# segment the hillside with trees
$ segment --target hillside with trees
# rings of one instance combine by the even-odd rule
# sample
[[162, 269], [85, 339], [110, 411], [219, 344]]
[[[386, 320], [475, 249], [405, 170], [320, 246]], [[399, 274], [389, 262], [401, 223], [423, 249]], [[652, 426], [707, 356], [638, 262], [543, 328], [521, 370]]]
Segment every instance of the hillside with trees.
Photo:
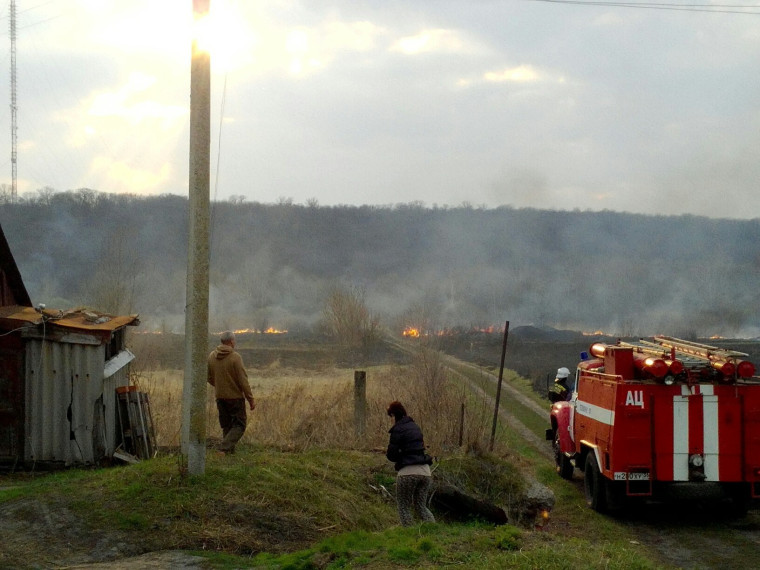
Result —
[[[211, 328], [310, 329], [322, 318], [326, 299], [346, 287], [360, 292], [381, 325], [395, 329], [407, 325], [434, 330], [455, 327], [483, 327], [511, 322], [633, 335], [668, 334], [679, 336], [757, 336], [759, 326], [760, 220], [729, 220], [690, 216], [637, 215], [609, 212], [463, 207], [426, 207], [417, 203], [382, 206], [336, 206], [248, 203], [240, 199], [211, 204]], [[140, 313], [146, 329], [181, 331], [184, 321], [188, 199], [173, 195], [149, 196], [116, 195], [87, 190], [56, 192], [45, 189], [15, 202], [0, 203], [0, 220], [33, 302], [59, 308], [85, 305], [116, 313]]]

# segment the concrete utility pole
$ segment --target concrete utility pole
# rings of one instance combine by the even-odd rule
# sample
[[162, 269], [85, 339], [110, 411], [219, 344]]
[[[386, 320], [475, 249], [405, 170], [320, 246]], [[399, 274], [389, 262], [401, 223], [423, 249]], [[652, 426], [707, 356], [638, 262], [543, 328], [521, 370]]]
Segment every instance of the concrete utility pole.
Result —
[[[194, 475], [205, 474], [206, 420], [206, 393], [208, 344], [209, 288], [209, 218], [210, 154], [210, 53], [199, 49], [198, 40], [194, 33], [192, 46], [190, 124], [189, 187], [189, 227], [185, 333], [185, 370], [183, 391], [182, 453], [187, 461], [188, 473]], [[195, 23], [208, 16], [210, 0], [193, 0], [193, 13]]]

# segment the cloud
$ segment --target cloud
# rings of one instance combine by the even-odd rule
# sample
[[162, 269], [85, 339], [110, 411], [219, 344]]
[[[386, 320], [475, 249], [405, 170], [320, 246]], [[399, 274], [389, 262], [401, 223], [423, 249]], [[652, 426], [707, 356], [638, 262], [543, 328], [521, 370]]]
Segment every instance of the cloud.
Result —
[[151, 88], [155, 87], [157, 81], [155, 77], [141, 73], [132, 73], [125, 84], [113, 91], [103, 91], [93, 95], [86, 113], [91, 117], [102, 118], [118, 118], [131, 124], [136, 125], [146, 120], [158, 120], [159, 124], [174, 121], [178, 118], [186, 116], [188, 111], [186, 106], [167, 104], [149, 99]]
[[390, 48], [391, 51], [397, 51], [409, 55], [413, 55], [425, 53], [459, 53], [466, 50], [467, 45], [459, 32], [453, 30], [441, 29], [430, 29], [421, 31], [415, 35], [403, 37], [396, 41]]
[[378, 40], [387, 34], [387, 30], [380, 26], [376, 25], [369, 21], [357, 21], [353, 22], [333, 21], [325, 23], [322, 29], [325, 39], [323, 43], [333, 51], [344, 50], [359, 52], [366, 52], [378, 48]]
[[56, 120], [67, 124], [69, 128], [67, 140], [72, 147], [83, 147], [93, 136], [114, 133], [124, 135], [132, 131], [132, 135], [124, 141], [146, 138], [155, 140], [156, 132], [148, 130], [147, 125], [159, 132], [175, 129], [188, 114], [189, 107], [155, 100], [151, 96], [161, 96], [155, 77], [140, 73], [131, 73], [124, 84], [112, 90], [102, 90], [92, 94], [75, 108], [62, 110], [55, 115]]
[[[758, 121], [753, 95], [760, 57], [759, 31], [748, 16], [665, 18], [663, 12], [604, 8], [572, 9], [536, 3], [452, 2], [387, 3], [378, 1], [211, 0], [218, 42], [212, 50], [212, 131], [222, 125], [220, 114], [233, 118], [212, 141], [212, 162], [219, 143], [223, 193], [272, 203], [280, 196], [317, 199], [322, 203], [421, 201], [454, 204], [463, 201], [501, 203], [490, 185], [505, 169], [539, 173], [550, 202], [519, 195], [521, 205], [582, 207], [599, 204], [606, 208], [646, 211], [654, 196], [673, 212], [706, 212], [721, 193], [731, 195], [731, 216], [760, 216], [754, 198], [757, 175]], [[19, 13], [19, 172], [25, 184], [58, 188], [96, 187], [109, 168], [89, 169], [97, 156], [150, 171], [157, 181], [166, 162], [180, 173], [187, 158], [191, 9], [187, 0], [112, 2], [73, 0], [67, 3], [44, 2]], [[170, 176], [162, 191], [186, 192], [185, 181]], [[0, 156], [10, 156], [9, 137], [0, 140]], [[11, 122], [7, 105], [0, 108], [0, 121]]]
[[90, 176], [101, 180], [104, 187], [121, 192], [137, 194], [152, 194], [159, 193], [162, 187], [170, 180], [173, 170], [172, 166], [166, 162], [154, 169], [141, 168], [125, 161], [118, 161], [108, 157], [97, 157], [92, 161], [90, 169]]
[[499, 71], [491, 71], [483, 73], [483, 79], [488, 82], [502, 83], [503, 82], [510, 82], [525, 83], [538, 81], [540, 77], [537, 71], [532, 67], [528, 65], [523, 65], [513, 68], [509, 68]]
[[368, 21], [345, 21], [333, 19], [327, 19], [311, 26], [279, 27], [270, 23], [266, 25], [266, 31], [259, 39], [254, 51], [255, 66], [260, 72], [276, 74], [284, 70], [292, 77], [301, 79], [312, 74], [327, 71], [336, 59], [352, 53], [366, 53], [378, 50], [378, 40], [387, 33], [383, 28]]
[[75, 166], [81, 170], [70, 177], [63, 188], [58, 181], [51, 186], [63, 189], [84, 187], [111, 192], [123, 192], [144, 194], [165, 192], [167, 187], [177, 188], [182, 181], [174, 178], [181, 169], [178, 165], [185, 164], [187, 149], [186, 135], [189, 109], [189, 101], [184, 105], [174, 102], [164, 90], [164, 83], [148, 73], [135, 72], [128, 75], [123, 83], [108, 89], [101, 89], [91, 93], [74, 107], [60, 110], [54, 114], [54, 120], [64, 125], [66, 130], [60, 141], [42, 140], [48, 150], [55, 141], [54, 151], [58, 156], [68, 157], [67, 166]]

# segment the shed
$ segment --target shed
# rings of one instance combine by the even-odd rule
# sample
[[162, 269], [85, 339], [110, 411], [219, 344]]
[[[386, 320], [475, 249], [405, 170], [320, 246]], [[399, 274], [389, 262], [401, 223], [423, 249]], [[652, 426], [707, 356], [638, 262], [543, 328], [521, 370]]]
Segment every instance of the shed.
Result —
[[125, 327], [139, 324], [138, 315], [115, 316], [84, 309], [65, 311], [46, 309], [43, 305], [33, 308], [5, 238], [0, 227], [0, 373], [0, 464], [43, 464], [78, 465], [97, 464], [114, 454], [121, 442], [117, 388], [129, 386], [129, 364], [135, 357], [125, 346]]

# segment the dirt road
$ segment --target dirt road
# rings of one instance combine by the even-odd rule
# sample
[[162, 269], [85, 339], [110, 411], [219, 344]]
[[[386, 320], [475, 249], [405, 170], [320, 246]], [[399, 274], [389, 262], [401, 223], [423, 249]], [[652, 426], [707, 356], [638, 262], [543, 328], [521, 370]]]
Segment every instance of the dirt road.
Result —
[[[752, 510], [745, 518], [733, 518], [720, 508], [691, 501], [681, 504], [648, 504], [615, 517], [623, 525], [629, 528], [639, 541], [657, 552], [663, 563], [687, 570], [743, 570], [757, 567], [757, 553], [760, 546], [760, 510]], [[554, 461], [550, 443], [539, 437], [508, 412], [500, 409], [500, 417], [550, 461]], [[548, 428], [548, 406], [543, 408], [508, 384], [502, 383], [502, 393], [546, 419]], [[461, 376], [480, 397], [496, 401], [480, 388]], [[582, 473], [576, 470], [574, 481], [580, 494], [584, 493]], [[497, 383], [497, 377], [487, 373], [490, 381]], [[485, 375], [480, 368], [472, 366]]]
[[152, 569], [161, 570], [169, 569], [176, 570], [202, 570], [206, 567], [203, 558], [180, 551], [166, 551], [162, 552], [153, 552], [131, 558], [115, 560], [107, 562], [70, 566], [63, 566], [57, 568], [68, 570], [80, 569], [95, 570], [148, 570]]

